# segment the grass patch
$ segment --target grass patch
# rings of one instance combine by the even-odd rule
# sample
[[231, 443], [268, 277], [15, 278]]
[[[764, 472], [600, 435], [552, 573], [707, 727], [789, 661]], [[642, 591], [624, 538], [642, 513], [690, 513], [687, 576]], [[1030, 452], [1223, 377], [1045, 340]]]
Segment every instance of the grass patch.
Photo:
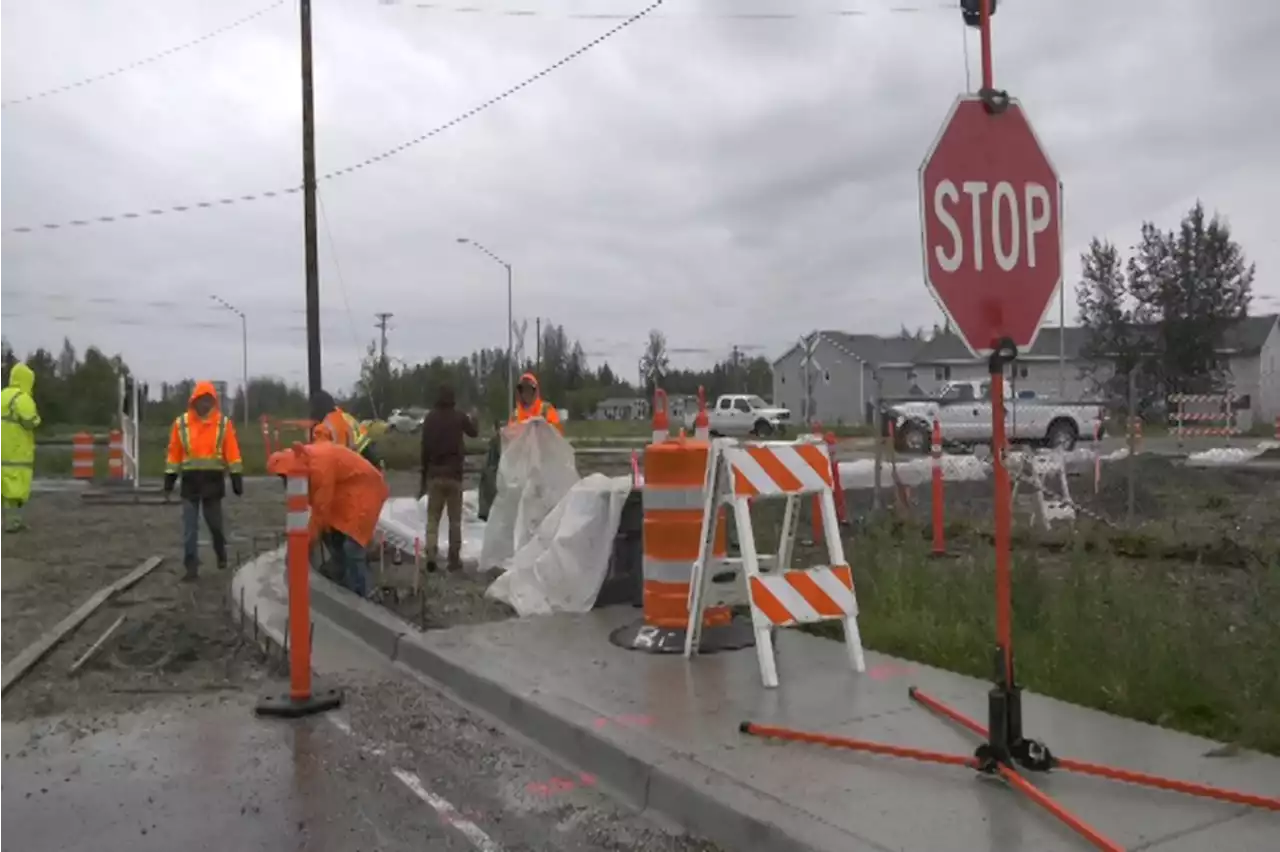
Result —
[[[1022, 684], [1035, 692], [1123, 716], [1280, 755], [1280, 575], [1280, 562], [1228, 569], [1132, 559], [1079, 548], [1057, 553], [1015, 550], [1013, 564], [1015, 645]], [[859, 587], [861, 631], [868, 648], [982, 678], [989, 678], [994, 637], [993, 554], [985, 544], [953, 560], [929, 560], [927, 543], [874, 526], [847, 544]]]

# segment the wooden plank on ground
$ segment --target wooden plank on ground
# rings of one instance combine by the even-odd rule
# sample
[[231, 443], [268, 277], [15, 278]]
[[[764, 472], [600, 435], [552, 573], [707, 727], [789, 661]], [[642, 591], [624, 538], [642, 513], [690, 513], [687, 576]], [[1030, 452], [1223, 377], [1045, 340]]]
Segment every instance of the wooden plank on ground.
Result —
[[164, 559], [160, 556], [152, 556], [124, 576], [96, 592], [77, 609], [45, 633], [8, 663], [3, 666], [3, 676], [0, 693], [5, 692], [70, 633], [86, 620], [111, 597], [131, 587], [152, 572]]
[[68, 675], [73, 675], [99, 650], [121, 625], [125, 619], [125, 615], [122, 614], [99, 637], [81, 656], [72, 663], [68, 670]]

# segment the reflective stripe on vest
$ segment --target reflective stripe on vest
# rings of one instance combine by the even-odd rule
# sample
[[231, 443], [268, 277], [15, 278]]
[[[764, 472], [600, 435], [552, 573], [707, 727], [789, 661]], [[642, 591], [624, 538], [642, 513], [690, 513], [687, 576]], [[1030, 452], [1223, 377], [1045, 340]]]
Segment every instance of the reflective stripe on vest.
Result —
[[215, 470], [220, 471], [233, 466], [224, 461], [223, 455], [225, 435], [228, 419], [225, 415], [220, 416], [216, 435], [213, 455], [208, 457], [197, 457], [192, 453], [188, 428], [188, 413], [184, 413], [178, 421], [179, 436], [183, 451], [184, 459], [177, 467], [181, 470]]
[[0, 415], [0, 421], [7, 422], [11, 422], [27, 430], [31, 430], [35, 428], [35, 420], [23, 418], [17, 414], [16, 407], [19, 397], [26, 392], [19, 390], [11, 397], [8, 405], [3, 415]]
[[362, 452], [366, 449], [370, 442], [370, 438], [366, 429], [361, 426], [360, 422], [351, 415], [345, 412], [341, 413], [348, 427], [349, 441], [350, 447], [357, 452]]

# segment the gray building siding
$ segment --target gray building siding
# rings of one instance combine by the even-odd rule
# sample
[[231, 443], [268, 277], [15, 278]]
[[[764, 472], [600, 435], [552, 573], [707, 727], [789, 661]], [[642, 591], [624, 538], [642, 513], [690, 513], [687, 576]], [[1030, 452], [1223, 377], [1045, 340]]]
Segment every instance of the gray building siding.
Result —
[[823, 335], [819, 335], [813, 352], [814, 363], [809, 372], [813, 410], [810, 417], [806, 418], [804, 384], [805, 380], [804, 353], [797, 345], [773, 364], [773, 403], [790, 408], [794, 421], [802, 423], [808, 418], [826, 425], [845, 425], [863, 422], [866, 402], [874, 399], [874, 387], [869, 368], [855, 356], [839, 347]]
[[1259, 357], [1259, 374], [1257, 398], [1255, 405], [1256, 416], [1261, 425], [1274, 424], [1280, 413], [1280, 323], [1273, 326], [1261, 349]]

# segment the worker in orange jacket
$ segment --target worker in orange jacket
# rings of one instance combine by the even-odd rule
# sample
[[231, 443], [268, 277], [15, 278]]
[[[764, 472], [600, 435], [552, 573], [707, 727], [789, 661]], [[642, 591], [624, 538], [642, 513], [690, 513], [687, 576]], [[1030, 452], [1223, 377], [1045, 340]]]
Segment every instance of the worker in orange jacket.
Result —
[[563, 434], [563, 426], [556, 408], [542, 399], [538, 382], [533, 373], [527, 372], [521, 376], [516, 389], [516, 406], [508, 423], [513, 424], [522, 424], [533, 418], [541, 418], [558, 429]]
[[276, 452], [268, 460], [268, 471], [284, 477], [294, 462], [292, 456], [298, 453], [307, 469], [309, 485], [310, 523], [309, 533], [312, 541], [322, 541], [341, 570], [342, 583], [356, 595], [367, 596], [367, 550], [374, 537], [377, 521], [389, 491], [381, 472], [357, 452], [330, 441], [321, 441]]
[[220, 411], [216, 389], [211, 381], [199, 381], [194, 386], [186, 412], [174, 420], [171, 430], [165, 467], [164, 492], [167, 500], [181, 477], [184, 581], [197, 580], [199, 563], [198, 547], [199, 517], [202, 512], [210, 532], [218, 568], [225, 569], [227, 565], [226, 536], [221, 502], [225, 496], [225, 477], [229, 472], [233, 491], [238, 496], [243, 495], [242, 458], [233, 422]]
[[311, 419], [315, 424], [312, 431], [312, 440], [317, 441], [332, 441], [355, 451], [375, 465], [378, 464], [369, 432], [357, 419], [337, 406], [331, 394], [322, 390], [311, 395], [310, 400]]

